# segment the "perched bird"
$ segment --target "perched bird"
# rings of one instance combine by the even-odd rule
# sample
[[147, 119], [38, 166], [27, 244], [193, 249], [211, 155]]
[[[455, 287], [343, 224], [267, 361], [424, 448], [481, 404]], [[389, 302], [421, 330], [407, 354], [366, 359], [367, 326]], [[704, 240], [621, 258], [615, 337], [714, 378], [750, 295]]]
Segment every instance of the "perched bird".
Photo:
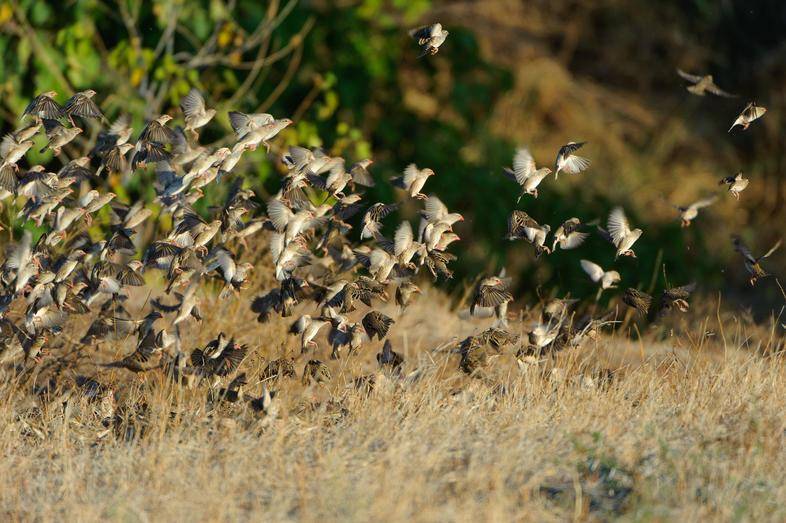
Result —
[[184, 115], [185, 125], [185, 131], [195, 131], [208, 123], [216, 115], [216, 110], [212, 108], [207, 109], [205, 105], [205, 101], [202, 95], [196, 88], [192, 88], [181, 100], [180, 107]]
[[768, 272], [762, 268], [760, 264], [761, 260], [769, 257], [781, 246], [782, 240], [778, 240], [766, 253], [758, 257], [754, 257], [749, 249], [738, 236], [733, 236], [732, 239], [735, 250], [743, 256], [746, 269], [751, 276], [750, 281], [751, 286], [755, 285], [758, 279], [769, 276]]
[[429, 168], [420, 169], [414, 164], [409, 164], [404, 171], [403, 176], [393, 178], [391, 182], [394, 186], [404, 190], [413, 198], [425, 200], [428, 197], [420, 192], [423, 188], [428, 178], [435, 175], [435, 172]]
[[626, 216], [624, 210], [620, 207], [616, 207], [610, 212], [608, 220], [608, 232], [600, 227], [598, 229], [602, 236], [612, 243], [617, 248], [615, 259], [621, 256], [625, 256], [636, 257], [632, 247], [642, 234], [642, 230], [638, 228], [631, 230]]
[[499, 277], [494, 276], [484, 278], [479, 282], [475, 290], [470, 309], [470, 314], [474, 315], [477, 307], [487, 307], [494, 308], [495, 314], [499, 324], [504, 327], [507, 323], [507, 311], [508, 303], [513, 300], [513, 296], [507, 290], [507, 284]]
[[594, 283], [600, 283], [600, 287], [596, 299], [599, 298], [603, 290], [615, 288], [617, 283], [622, 279], [618, 272], [613, 270], [609, 271], [605, 271], [597, 264], [588, 260], [582, 259], [580, 262], [581, 267]]
[[751, 123], [761, 117], [766, 113], [767, 109], [761, 106], [759, 106], [754, 102], [750, 102], [743, 110], [732, 124], [728, 131], [729, 132], [736, 126], [740, 125], [744, 131], [749, 127]]
[[749, 179], [744, 177], [742, 170], [733, 176], [726, 177], [720, 180], [719, 185], [729, 185], [729, 192], [738, 200], [739, 200], [741, 192], [746, 189], [749, 184]]
[[78, 92], [66, 101], [63, 107], [63, 112], [70, 118], [74, 116], [78, 116], [84, 118], [103, 119], [103, 114], [92, 99], [96, 93], [94, 90], [90, 89], [89, 90]]
[[434, 55], [438, 53], [439, 48], [445, 41], [450, 32], [446, 31], [439, 22], [434, 24], [422, 26], [409, 31], [409, 35], [416, 40], [422, 51], [418, 58], [428, 55]]
[[731, 98], [736, 97], [736, 95], [728, 93], [717, 86], [714, 82], [712, 75], [704, 75], [704, 76], [689, 74], [678, 68], [677, 71], [678, 75], [692, 84], [685, 88], [691, 93], [700, 96], [704, 96], [706, 91], [719, 96]]
[[582, 224], [579, 219], [574, 217], [567, 220], [561, 225], [557, 229], [554, 235], [551, 251], [555, 252], [557, 245], [564, 250], [574, 249], [580, 246], [589, 237], [589, 233], [578, 231]]
[[676, 209], [680, 212], [681, 227], [685, 228], [690, 226], [693, 219], [697, 218], [699, 209], [707, 207], [713, 204], [717, 200], [717, 196], [707, 197], [693, 203], [688, 206], [676, 206]]
[[551, 173], [551, 169], [545, 168], [537, 169], [534, 159], [527, 148], [519, 148], [516, 152], [513, 161], [513, 168], [504, 168], [504, 172], [507, 177], [520, 185], [522, 190], [516, 201], [518, 203], [525, 194], [533, 195], [536, 199], [538, 195], [537, 187], [546, 176]]
[[560, 148], [557, 155], [555, 163], [555, 181], [560, 171], [564, 171], [571, 174], [577, 174], [587, 169], [590, 165], [590, 161], [583, 157], [573, 154], [587, 143], [585, 142], [569, 142]]

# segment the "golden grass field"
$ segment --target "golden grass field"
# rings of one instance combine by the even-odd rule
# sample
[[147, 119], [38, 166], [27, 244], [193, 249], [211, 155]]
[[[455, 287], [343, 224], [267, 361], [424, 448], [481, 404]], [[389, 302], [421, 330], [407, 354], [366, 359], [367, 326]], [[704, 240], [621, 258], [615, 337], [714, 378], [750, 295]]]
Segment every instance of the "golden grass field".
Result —
[[[786, 392], [782, 334], [740, 317], [717, 313], [713, 304], [635, 342], [622, 334], [608, 334], [578, 350], [564, 352], [522, 369], [509, 351], [494, 357], [481, 377], [468, 377], [458, 369], [459, 356], [445, 343], [486, 327], [492, 320], [462, 321], [441, 292], [430, 288], [403, 316], [390, 307], [398, 322], [394, 348], [406, 356], [403, 376], [379, 373], [375, 359], [379, 341], [351, 357], [331, 362], [323, 337], [317, 357], [329, 363], [334, 379], [323, 385], [304, 386], [299, 378], [265, 383], [276, 395], [268, 415], [258, 414], [245, 403], [208, 403], [208, 383], [190, 389], [174, 384], [157, 370], [142, 377], [120, 369], [104, 370], [93, 363], [110, 361], [134, 345], [106, 346], [68, 355], [71, 342], [87, 325], [69, 327], [61, 337], [60, 360], [75, 361], [74, 370], [47, 371], [46, 359], [38, 375], [5, 369], [0, 394], [0, 512], [4, 521], [208, 521], [231, 520], [284, 521], [447, 521], [678, 520], [783, 521], [786, 517], [786, 456], [784, 452]], [[255, 348], [240, 368], [250, 377], [247, 393], [259, 397], [263, 385], [257, 382], [265, 357], [294, 356], [299, 374], [310, 355], [300, 357], [297, 338], [285, 333], [292, 318], [257, 324], [246, 299], [219, 301], [206, 292], [205, 322], [184, 330], [184, 349], [204, 343], [222, 329]], [[74, 383], [76, 375], [90, 376], [111, 388], [111, 399], [92, 399]], [[357, 376], [374, 376], [374, 387], [355, 385]], [[532, 311], [523, 311], [524, 322], [512, 322], [512, 331], [523, 330]]]

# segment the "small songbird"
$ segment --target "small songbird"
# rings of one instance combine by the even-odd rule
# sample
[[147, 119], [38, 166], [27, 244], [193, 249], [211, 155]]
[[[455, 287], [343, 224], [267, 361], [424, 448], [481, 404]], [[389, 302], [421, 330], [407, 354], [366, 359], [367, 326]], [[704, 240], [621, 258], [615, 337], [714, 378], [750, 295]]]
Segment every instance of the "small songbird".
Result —
[[478, 284], [475, 291], [470, 308], [470, 314], [474, 315], [477, 307], [493, 307], [499, 324], [504, 327], [507, 323], [507, 311], [508, 303], [513, 300], [512, 294], [506, 290], [507, 285], [504, 280], [496, 276], [483, 278]]
[[65, 127], [57, 121], [44, 119], [44, 125], [49, 142], [41, 148], [39, 152], [44, 152], [47, 148], [51, 149], [56, 156], [60, 154], [62, 147], [66, 145], [84, 131], [78, 127]]
[[631, 248], [642, 234], [642, 230], [638, 228], [631, 230], [629, 223], [624, 211], [621, 207], [616, 207], [611, 212], [608, 219], [608, 231], [598, 227], [600, 234], [617, 248], [615, 259], [621, 256], [628, 256], [636, 258], [635, 252]]
[[392, 350], [392, 345], [389, 339], [386, 339], [383, 345], [382, 351], [376, 355], [377, 360], [380, 366], [385, 367], [390, 367], [395, 372], [399, 371], [404, 362], [404, 357], [400, 354]]
[[363, 327], [369, 339], [373, 341], [375, 334], [379, 340], [381, 340], [386, 337], [391, 325], [395, 323], [393, 319], [380, 312], [372, 310], [365, 315], [362, 320]]
[[404, 171], [403, 176], [392, 178], [391, 183], [395, 186], [404, 190], [413, 198], [425, 200], [428, 197], [420, 192], [423, 188], [428, 178], [435, 175], [435, 172], [429, 168], [420, 169], [414, 164], [409, 164]]
[[302, 383], [306, 385], [313, 381], [317, 383], [323, 383], [331, 380], [332, 379], [330, 371], [326, 364], [325, 364], [319, 360], [313, 359], [315, 360], [309, 360], [304, 368], [302, 380]]
[[90, 88], [89, 90], [78, 92], [67, 100], [63, 108], [65, 114], [70, 118], [74, 116], [78, 116], [82, 118], [86, 118], [103, 119], [103, 115], [98, 107], [92, 99], [96, 92]]
[[536, 250], [536, 256], [538, 257], [543, 253], [550, 254], [551, 250], [545, 244], [547, 236], [550, 231], [550, 225], [547, 224], [541, 225], [529, 216], [526, 212], [518, 210], [514, 210], [508, 220], [508, 233], [505, 238], [511, 240], [525, 239], [534, 245]]
[[731, 126], [728, 131], [729, 132], [737, 125], [741, 126], [745, 130], [749, 127], [752, 122], [760, 118], [766, 113], [767, 109], [761, 106], [759, 106], [754, 102], [750, 102], [743, 110]]
[[746, 269], [751, 276], [749, 282], [753, 287], [759, 279], [770, 275], [769, 273], [761, 267], [760, 262], [764, 259], [769, 257], [781, 246], [782, 240], [778, 240], [766, 253], [758, 257], [754, 257], [749, 249], [738, 236], [733, 236], [732, 239], [735, 250], [743, 256]]
[[181, 100], [180, 106], [184, 116], [186, 131], [195, 131], [208, 123], [216, 115], [216, 110], [212, 108], [208, 109], [206, 108], [204, 99], [200, 92], [193, 87]]
[[545, 167], [537, 169], [534, 159], [527, 148], [519, 148], [516, 152], [513, 161], [513, 168], [504, 168], [504, 172], [507, 177], [520, 185], [522, 190], [516, 201], [518, 204], [524, 194], [529, 194], [537, 198], [538, 194], [537, 187], [547, 175], [551, 173], [551, 169]]
[[445, 41], [450, 32], [443, 29], [440, 23], [435, 24], [427, 25], [416, 28], [409, 31], [409, 35], [418, 42], [422, 49], [422, 53], [417, 58], [421, 58], [427, 55], [434, 55], [438, 53], [439, 48]]
[[411, 301], [413, 294], [421, 294], [421, 288], [410, 282], [404, 281], [399, 284], [396, 290], [395, 297], [396, 304], [400, 306], [404, 311]]
[[571, 174], [577, 174], [587, 169], [590, 165], [590, 161], [583, 157], [573, 154], [587, 143], [585, 142], [569, 142], [560, 148], [557, 155], [555, 165], [555, 181], [560, 171], [564, 171]]
[[593, 282], [601, 284], [596, 299], [599, 299], [602, 291], [607, 289], [616, 288], [616, 285], [621, 279], [619, 272], [613, 270], [609, 271], [605, 271], [597, 264], [583, 258], [580, 262], [582, 268], [588, 275]]
[[685, 228], [690, 226], [693, 219], [697, 218], [699, 209], [707, 207], [713, 204], [717, 200], [717, 196], [712, 196], [695, 202], [687, 206], [675, 206], [680, 213], [681, 227]]
[[63, 113], [63, 109], [54, 99], [57, 95], [57, 91], [48, 91], [37, 96], [30, 102], [23, 112], [23, 116], [28, 115], [33, 116], [39, 119], [46, 119], [55, 120], [61, 117]]
[[712, 75], [704, 75], [704, 76], [689, 74], [678, 68], [677, 71], [678, 75], [692, 84], [685, 88], [691, 93], [700, 96], [704, 96], [706, 91], [716, 95], [731, 98], [738, 96], [720, 89], [714, 82]]
[[741, 192], [746, 189], [749, 184], [749, 179], [744, 177], [744, 176], [741, 170], [733, 176], [726, 177], [720, 180], [719, 185], [729, 185], [729, 191], [735, 198], [739, 200]]
[[561, 225], [557, 229], [555, 233], [551, 250], [554, 252], [557, 246], [564, 250], [574, 249], [580, 246], [589, 237], [589, 233], [578, 231], [582, 224], [579, 219], [574, 217], [567, 220]]

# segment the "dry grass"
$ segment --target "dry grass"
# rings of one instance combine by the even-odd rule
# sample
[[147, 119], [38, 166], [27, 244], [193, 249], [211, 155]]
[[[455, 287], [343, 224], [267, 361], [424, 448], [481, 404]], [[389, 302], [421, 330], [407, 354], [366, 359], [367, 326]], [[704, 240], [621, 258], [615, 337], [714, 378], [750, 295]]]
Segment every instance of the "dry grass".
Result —
[[[119, 347], [108, 347], [95, 354], [84, 349], [80, 370], [115, 388], [117, 421], [102, 420], [101, 405], [71, 386], [73, 372], [61, 372], [54, 387], [43, 393], [43, 376], [22, 378], [7, 368], [0, 399], [0, 512], [4, 520], [202, 520], [481, 521], [603, 519], [625, 516], [637, 520], [785, 520], [786, 495], [783, 412], [786, 408], [786, 374], [782, 359], [771, 350], [784, 344], [769, 330], [726, 318], [722, 330], [713, 317], [685, 329], [682, 335], [646, 334], [641, 344], [616, 335], [521, 371], [509, 352], [495, 358], [485, 376], [471, 379], [458, 371], [458, 355], [436, 348], [445, 340], [481, 329], [488, 321], [464, 322], [448, 310], [448, 299], [431, 290], [398, 321], [397, 335], [413, 327], [408, 340], [395, 339], [396, 349], [407, 352], [406, 379], [375, 373], [376, 343], [353, 358], [330, 362], [334, 380], [324, 386], [303, 387], [299, 379], [268, 383], [276, 393], [274, 415], [260, 415], [244, 404], [208, 404], [208, 386], [185, 390], [153, 372], [144, 381], [123, 371], [99, 372], [86, 361], [107, 361]], [[186, 333], [186, 348], [210, 339], [220, 327], [258, 348], [242, 367], [254, 379], [266, 357], [295, 352], [296, 340], [284, 338], [287, 322], [278, 318], [266, 325], [254, 323], [252, 314], [234, 300], [219, 304], [211, 300], [205, 324]], [[358, 375], [376, 375], [376, 386], [370, 391], [352, 384]], [[440, 319], [432, 330], [422, 321]], [[614, 371], [610, 381], [603, 380], [606, 368]], [[258, 396], [263, 385], [257, 384], [249, 392]]]

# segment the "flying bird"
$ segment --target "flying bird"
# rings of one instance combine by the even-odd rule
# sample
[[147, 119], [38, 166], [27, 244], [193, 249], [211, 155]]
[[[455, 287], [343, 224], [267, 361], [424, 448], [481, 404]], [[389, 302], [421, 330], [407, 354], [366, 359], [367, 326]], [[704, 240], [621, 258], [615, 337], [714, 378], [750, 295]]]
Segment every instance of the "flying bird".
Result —
[[730, 98], [738, 96], [725, 91], [718, 87], [714, 82], [712, 75], [703, 75], [705, 76], [689, 74], [678, 68], [677, 71], [678, 75], [692, 84], [685, 88], [691, 93], [700, 96], [704, 96], [706, 92], [720, 96]]
[[441, 23], [434, 23], [434, 24], [422, 26], [409, 31], [409, 35], [416, 40], [422, 51], [418, 58], [428, 55], [436, 55], [441, 45], [443, 45], [449, 33], [447, 30], [443, 29]]
[[762, 117], [766, 113], [767, 109], [761, 106], [759, 106], [754, 102], [750, 102], [743, 110], [732, 124], [728, 131], [729, 133], [736, 126], [741, 126], [743, 130], [747, 130], [752, 122]]
[[555, 181], [560, 171], [564, 171], [571, 174], [577, 174], [587, 169], [590, 165], [590, 161], [583, 157], [573, 154], [578, 150], [584, 146], [587, 142], [569, 142], [560, 148], [557, 155], [555, 163]]
[[525, 194], [529, 194], [537, 198], [538, 194], [537, 187], [547, 175], [551, 173], [551, 169], [545, 167], [537, 169], [534, 159], [527, 148], [519, 148], [516, 152], [513, 161], [513, 167], [504, 169], [505, 175], [510, 179], [518, 183], [522, 190], [516, 201], [518, 203]]
[[695, 202], [687, 206], [676, 206], [676, 209], [680, 212], [679, 216], [681, 221], [681, 228], [689, 227], [694, 219], [698, 216], [698, 211], [713, 204], [717, 200], [717, 196], [713, 196], [711, 197], [705, 198]]
[[770, 275], [760, 264], [761, 260], [769, 257], [781, 246], [782, 240], [778, 240], [765, 254], [755, 257], [749, 249], [738, 236], [733, 236], [732, 239], [735, 250], [743, 256], [745, 267], [751, 277], [749, 281], [753, 287], [759, 279]]
[[638, 228], [631, 230], [629, 223], [624, 211], [621, 207], [616, 207], [611, 212], [609, 216], [607, 225], [608, 231], [598, 227], [600, 234], [617, 248], [616, 252], [615, 259], [621, 256], [628, 256], [636, 258], [635, 252], [631, 249], [642, 234], [642, 230]]
[[740, 193], [748, 187], [749, 183], [749, 179], [744, 177], [742, 170], [733, 176], [723, 178], [719, 181], [719, 185], [723, 185], [725, 184], [729, 186], [728, 191], [739, 201]]

